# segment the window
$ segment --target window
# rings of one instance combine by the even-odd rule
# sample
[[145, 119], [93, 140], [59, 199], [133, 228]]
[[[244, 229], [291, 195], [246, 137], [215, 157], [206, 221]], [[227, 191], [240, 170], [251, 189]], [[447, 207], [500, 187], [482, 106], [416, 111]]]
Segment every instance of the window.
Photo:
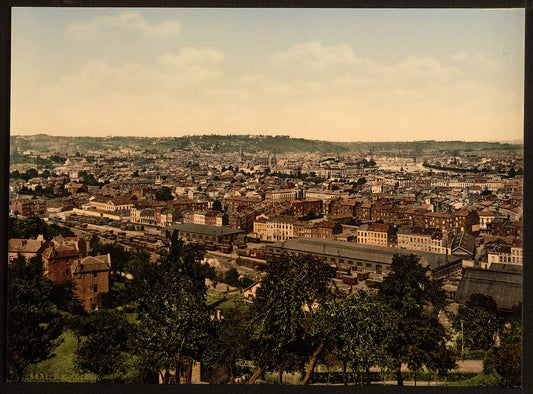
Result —
[[70, 276], [70, 271], [71, 270], [67, 269], [65, 271], [65, 276], [68, 276], [66, 277]]
[[97, 276], [97, 272], [93, 272], [93, 278], [96, 278]]
[[93, 287], [93, 290], [96, 294], [98, 292], [98, 288], [96, 283]]

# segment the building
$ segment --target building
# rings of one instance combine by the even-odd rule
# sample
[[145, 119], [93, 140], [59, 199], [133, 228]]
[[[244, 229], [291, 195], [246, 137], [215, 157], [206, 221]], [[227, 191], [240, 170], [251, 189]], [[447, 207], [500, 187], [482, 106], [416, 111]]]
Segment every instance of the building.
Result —
[[169, 226], [163, 229], [162, 232], [163, 237], [168, 238], [171, 236], [173, 231], [178, 231], [178, 238], [182, 239], [189, 242], [193, 242], [204, 243], [208, 242], [217, 243], [231, 243], [238, 237], [236, 236], [245, 232], [241, 230], [234, 229], [224, 226], [219, 227], [195, 224], [186, 223], [184, 224], [178, 224]]
[[499, 264], [495, 263], [489, 269], [473, 268], [467, 268], [458, 286], [455, 301], [461, 304], [466, 303], [472, 294], [481, 294], [492, 297], [499, 308], [508, 310], [518, 305], [522, 300], [522, 286], [523, 280], [522, 267], [518, 265], [504, 264]]
[[496, 217], [495, 213], [490, 210], [486, 209], [485, 209], [478, 212], [479, 220], [479, 230], [484, 232], [488, 232], [490, 229], [490, 225], [495, 218]]
[[323, 220], [315, 222], [297, 221], [293, 223], [293, 237], [296, 238], [300, 237], [305, 238], [331, 239], [335, 239], [336, 235], [341, 234], [342, 232], [342, 225], [336, 222], [328, 220]]
[[134, 207], [134, 203], [137, 199], [137, 196], [133, 195], [126, 195], [121, 197], [111, 198], [100, 196], [94, 197], [89, 203], [89, 205], [100, 211], [111, 212], [128, 210]]
[[332, 217], [355, 217], [356, 215], [357, 202], [352, 199], [337, 199], [331, 201], [329, 205], [329, 209], [327, 213]]
[[[283, 241], [265, 246], [266, 260], [270, 261], [280, 255], [311, 255], [322, 260], [339, 269], [345, 270], [360, 271], [386, 275], [391, 271], [391, 265], [394, 254], [398, 254], [398, 250], [393, 248], [364, 245], [340, 241], [300, 238]], [[433, 278], [445, 278], [460, 274], [462, 266], [461, 259], [453, 256], [417, 251], [406, 250], [399, 254], [413, 254], [419, 257], [422, 265], [429, 267]]]
[[463, 232], [471, 233], [479, 231], [479, 227], [480, 221], [477, 211], [468, 209], [462, 209], [455, 212], [452, 216], [452, 227], [456, 228]]
[[297, 218], [290, 216], [284, 216], [280, 215], [269, 219], [257, 219], [254, 223], [254, 232], [258, 235], [261, 240], [268, 241], [283, 241], [289, 239], [294, 238], [294, 224], [297, 220]]
[[293, 216], [302, 217], [306, 215], [311, 212], [317, 214], [321, 213], [323, 208], [323, 204], [322, 200], [318, 199], [305, 199], [303, 200], [291, 200], [290, 203], [291, 208], [291, 212]]
[[205, 211], [193, 211], [184, 213], [183, 218], [184, 223], [194, 224], [220, 227], [228, 224], [228, 216], [222, 212], [210, 210]]
[[72, 280], [72, 276], [71, 265], [74, 260], [81, 258], [81, 253], [75, 247], [62, 244], [57, 245], [53, 242], [51, 242], [49, 247], [43, 251], [42, 256], [44, 275], [54, 283], [60, 283]]
[[23, 198], [17, 199], [12, 203], [11, 208], [11, 213], [16, 214], [26, 217], [41, 215], [45, 213], [47, 209], [45, 200], [40, 198], [34, 197], [29, 198]]
[[423, 251], [441, 254], [450, 254], [451, 250], [449, 246], [447, 233], [443, 232], [442, 230], [429, 228], [403, 226], [398, 229], [397, 234], [398, 248]]
[[265, 200], [268, 200], [274, 202], [272, 203], [284, 202], [294, 200], [298, 197], [298, 192], [297, 190], [287, 189], [280, 189], [282, 190], [270, 191], [266, 192], [265, 195]]
[[486, 245], [486, 262], [481, 262], [481, 267], [485, 269], [489, 269], [494, 264], [502, 264], [523, 265], [523, 250], [522, 246], [517, 244], [511, 245], [500, 243], [495, 243], [493, 244]]
[[476, 239], [474, 236], [463, 231], [455, 235], [452, 241], [451, 246], [451, 254], [459, 257], [465, 260], [472, 260], [475, 258], [476, 248]]
[[382, 223], [372, 223], [370, 224], [365, 224], [360, 226], [357, 230], [356, 237], [357, 235], [357, 243], [367, 245], [388, 246], [392, 232], [392, 228], [390, 225]]
[[90, 256], [75, 260], [71, 263], [70, 268], [72, 275], [72, 281], [74, 285], [74, 292], [79, 301], [86, 311], [92, 311], [100, 308], [101, 304], [101, 295], [109, 292], [109, 276], [111, 269], [111, 262], [110, 255]]
[[13, 261], [19, 257], [23, 257], [28, 260], [28, 259], [39, 256], [47, 246], [47, 243], [42, 235], [41, 235], [34, 239], [10, 239], [8, 242], [8, 258], [9, 262]]

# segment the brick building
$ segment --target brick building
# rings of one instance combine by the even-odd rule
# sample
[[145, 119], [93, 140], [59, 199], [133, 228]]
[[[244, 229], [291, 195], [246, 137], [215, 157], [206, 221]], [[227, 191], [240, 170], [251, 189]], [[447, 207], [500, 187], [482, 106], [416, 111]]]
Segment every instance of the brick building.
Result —
[[110, 254], [97, 256], [89, 256], [81, 259], [77, 259], [72, 262], [70, 267], [72, 274], [72, 280], [74, 284], [74, 291], [76, 296], [86, 311], [91, 311], [97, 309], [101, 306], [101, 295], [109, 292], [109, 276], [111, 269], [111, 263]]

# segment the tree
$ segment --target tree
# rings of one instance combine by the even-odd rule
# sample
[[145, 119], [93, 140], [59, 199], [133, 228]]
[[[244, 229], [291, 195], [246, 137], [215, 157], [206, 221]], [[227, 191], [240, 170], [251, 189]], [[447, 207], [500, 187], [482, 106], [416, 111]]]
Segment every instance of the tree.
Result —
[[218, 200], [216, 200], [213, 202], [212, 209], [216, 211], [220, 211], [221, 212], [223, 210], [221, 202]]
[[8, 311], [7, 316], [8, 326], [7, 349], [7, 359], [10, 379], [22, 381], [26, 368], [31, 365], [54, 356], [53, 351], [60, 343], [58, 339], [62, 333], [62, 328], [67, 319], [69, 313], [77, 310], [72, 289], [61, 284], [54, 284], [43, 276], [42, 261], [38, 258], [32, 258], [28, 262], [22, 257], [13, 261], [8, 268]]
[[68, 228], [53, 224], [49, 225], [41, 219], [37, 217], [30, 217], [23, 220], [15, 218], [9, 218], [8, 227], [8, 237], [11, 238], [24, 238], [22, 239], [34, 238], [42, 234], [47, 241], [57, 235], [61, 235], [65, 237], [70, 236], [74, 236], [74, 233]]
[[[348, 384], [347, 366], [360, 377], [365, 376], [364, 383], [370, 384], [369, 371], [371, 367], [378, 366], [386, 368], [391, 366], [391, 358], [388, 349], [393, 339], [393, 334], [396, 330], [396, 319], [395, 312], [378, 297], [361, 291], [356, 296], [340, 297], [330, 301], [323, 306], [313, 322], [313, 330], [322, 338], [321, 342], [328, 353], [332, 355], [342, 363], [344, 384]], [[303, 379], [306, 385], [307, 380]]]
[[259, 367], [256, 373], [251, 378], [250, 383], [254, 382], [256, 377], [264, 370], [274, 370], [279, 372], [281, 384], [283, 373], [302, 369], [312, 352], [309, 341], [309, 331], [305, 326], [305, 315], [313, 315], [317, 306], [325, 302], [331, 294], [329, 289], [330, 281], [333, 271], [331, 267], [321, 261], [310, 256], [302, 256], [296, 257], [284, 255], [279, 259], [270, 263], [266, 276], [261, 283], [253, 305], [251, 322], [252, 332], [252, 346], [253, 358]]
[[390, 344], [389, 351], [394, 361], [398, 384], [403, 386], [403, 378], [401, 370], [401, 364], [406, 363], [411, 371], [416, 371], [424, 366], [444, 373], [455, 365], [451, 350], [446, 347], [447, 333], [438, 320], [438, 313], [446, 306], [445, 295], [440, 280], [431, 280], [428, 275], [429, 268], [421, 265], [417, 256], [413, 255], [396, 255], [393, 258], [391, 267], [392, 271], [378, 286], [379, 294], [397, 313], [397, 329], [394, 339]]
[[90, 372], [96, 374], [98, 382], [102, 382], [105, 377], [111, 375], [114, 383], [116, 373], [125, 373], [127, 354], [132, 328], [130, 323], [122, 316], [116, 312], [112, 311], [103, 310], [94, 312], [86, 319], [85, 325], [77, 328], [82, 330], [81, 334], [87, 337], [76, 351], [76, 357], [75, 364], [77, 369], [83, 372]]
[[158, 201], [166, 201], [173, 200], [173, 196], [172, 195], [169, 187], [165, 186], [162, 187], [162, 188], [157, 191], [156, 192], [155, 196]]
[[487, 350], [493, 346], [495, 342], [495, 336], [500, 326], [497, 314], [497, 306], [494, 300], [490, 297], [480, 294], [473, 294], [467, 302], [459, 307], [457, 315], [452, 317], [453, 328], [462, 335], [461, 339], [467, 343], [473, 349], [480, 349]]
[[508, 177], [510, 178], [514, 178], [516, 176], [516, 172], [514, 168], [515, 167], [511, 167], [511, 168], [508, 173]]
[[309, 211], [303, 218], [302, 216], [302, 220], [307, 221], [313, 220], [318, 218], [322, 216], [321, 214], [317, 215], [314, 211]]
[[240, 360], [248, 360], [250, 356], [250, 316], [248, 311], [243, 311], [233, 307], [223, 311], [223, 319], [214, 324], [214, 335], [209, 337], [209, 346], [207, 346], [205, 361], [204, 365], [213, 369], [223, 369], [225, 373], [223, 377], [219, 378], [218, 383], [225, 383], [234, 384], [237, 374], [237, 362]]
[[495, 354], [495, 371], [501, 376], [505, 386], [520, 386], [522, 369], [521, 367], [522, 351], [522, 332], [521, 305], [518, 305], [512, 312], [502, 330], [500, 338], [500, 347], [494, 350]]
[[144, 365], [159, 373], [164, 383], [179, 383], [181, 371], [194, 360], [200, 360], [211, 326], [210, 319], [211, 311], [206, 302], [207, 288], [204, 281], [208, 277], [213, 278], [213, 269], [206, 264], [201, 264], [201, 252], [189, 245], [185, 245], [177, 239], [177, 233], [173, 233], [169, 252], [163, 254], [156, 264], [144, 266], [144, 277], [137, 277], [135, 283], [138, 287], [137, 309], [139, 316], [139, 321], [136, 339], [136, 351], [143, 361]]

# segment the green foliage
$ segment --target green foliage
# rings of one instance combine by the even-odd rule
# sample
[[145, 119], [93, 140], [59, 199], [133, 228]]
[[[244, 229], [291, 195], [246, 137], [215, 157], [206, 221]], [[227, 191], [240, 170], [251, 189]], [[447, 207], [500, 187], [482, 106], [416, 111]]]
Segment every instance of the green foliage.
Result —
[[472, 378], [465, 380], [457, 382], [448, 383], [447, 385], [452, 386], [478, 387], [498, 387], [502, 386], [502, 378], [496, 373], [494, 372], [489, 374], [482, 373]]
[[102, 185], [95, 179], [94, 174], [88, 173], [84, 170], [78, 172], [78, 177], [81, 178], [82, 183], [89, 186], [95, 186]]
[[479, 307], [474, 307], [460, 306], [457, 315], [453, 317], [453, 326], [456, 331], [463, 334], [463, 338], [466, 346], [467, 345], [474, 349], [478, 349], [487, 350], [494, 345], [494, 338], [499, 326], [496, 316]]
[[130, 343], [130, 339], [132, 331], [132, 326], [125, 318], [116, 312], [105, 310], [94, 312], [87, 318], [84, 325], [78, 327], [86, 338], [77, 350], [75, 363], [78, 370], [95, 374], [99, 382], [103, 381], [104, 377], [111, 375], [113, 382], [115, 375], [125, 373], [125, 362], [128, 357], [127, 351]]
[[431, 280], [427, 274], [430, 268], [421, 266], [418, 258], [414, 255], [394, 255], [391, 266], [392, 271], [378, 286], [380, 296], [397, 312], [397, 331], [389, 349], [398, 370], [398, 383], [402, 384], [399, 368], [400, 363], [406, 363], [411, 370], [418, 370], [425, 366], [432, 370], [436, 370], [443, 374], [455, 366], [454, 353], [445, 346], [448, 336], [444, 328], [438, 320], [438, 314], [446, 305], [445, 296], [440, 280]]
[[[173, 369], [179, 372], [185, 363], [193, 360], [200, 360], [212, 325], [210, 318], [211, 310], [207, 307], [205, 278], [209, 277], [213, 278], [213, 269], [200, 263], [202, 254], [196, 249], [179, 241], [174, 233], [169, 252], [162, 255], [157, 264], [145, 266], [145, 276], [132, 279], [138, 288], [137, 308], [139, 319], [135, 348], [142, 363], [148, 368], [156, 372]], [[169, 379], [165, 374], [166, 383]]]
[[500, 323], [498, 316], [497, 304], [491, 297], [480, 294], [473, 294], [467, 302], [459, 307], [457, 315], [451, 317], [454, 329], [463, 336], [466, 345], [474, 349], [489, 350], [494, 344], [495, 335], [500, 327]]
[[359, 376], [366, 376], [365, 382], [369, 381], [368, 371], [371, 367], [378, 366], [385, 369], [392, 367], [391, 358], [388, 349], [392, 344], [394, 338], [393, 334], [397, 329], [395, 312], [378, 297], [374, 295], [369, 295], [364, 292], [360, 292], [356, 296], [340, 297], [330, 301], [322, 307], [313, 322], [313, 332], [320, 337], [324, 338], [325, 350], [324, 354], [329, 354], [349, 368]]
[[158, 201], [166, 201], [173, 200], [173, 196], [172, 195], [169, 187], [165, 186], [162, 187], [162, 188], [157, 191], [156, 192], [155, 196]]
[[253, 358], [259, 366], [272, 370], [283, 371], [289, 371], [300, 370], [308, 360], [312, 351], [310, 347], [308, 330], [305, 326], [305, 320], [306, 314], [313, 314], [316, 306], [324, 303], [331, 294], [329, 290], [330, 278], [334, 274], [330, 266], [310, 256], [291, 257], [284, 256], [269, 265], [266, 277], [262, 281], [253, 305], [251, 322]]
[[89, 373], [81, 374], [75, 368], [74, 362], [75, 358], [75, 352], [78, 346], [78, 341], [72, 330], [67, 329], [63, 333], [56, 341], [59, 345], [55, 348], [54, 352], [55, 356], [51, 358], [29, 366], [26, 371], [24, 381], [37, 382], [43, 382], [96, 383], [96, 375]]
[[216, 200], [213, 202], [212, 209], [216, 211], [221, 211], [223, 210], [222, 205], [222, 203], [218, 200]]
[[500, 349], [494, 349], [495, 357], [494, 369], [502, 378], [505, 386], [518, 386], [521, 384], [522, 334], [522, 327], [520, 315], [521, 306], [519, 306], [514, 314], [505, 325], [501, 333], [500, 344]]
[[250, 357], [250, 336], [251, 332], [250, 321], [250, 316], [247, 312], [237, 308], [232, 307], [227, 309], [223, 310], [223, 319], [214, 326], [214, 335], [209, 337], [209, 343], [206, 349], [206, 354], [204, 358], [204, 365], [211, 369], [219, 368], [225, 372], [223, 380], [216, 383], [222, 383], [233, 382], [237, 374], [237, 363], [241, 361], [247, 361]]
[[38, 217], [30, 217], [22, 220], [17, 218], [11, 218], [10, 216], [8, 224], [8, 238], [22, 238], [24, 239], [35, 238], [39, 235], [42, 234], [46, 240], [51, 240], [54, 236], [61, 235], [64, 237], [76, 236], [70, 229], [54, 224], [48, 224]]
[[43, 276], [42, 261], [37, 258], [33, 258], [26, 262], [24, 258], [17, 258], [8, 268], [8, 307], [7, 319], [8, 323], [7, 356], [9, 375], [9, 379], [21, 381], [28, 366], [53, 357], [53, 351], [59, 344], [58, 339], [62, 332], [62, 327], [65, 321], [67, 312], [72, 310], [72, 301], [74, 297], [72, 293], [68, 294], [69, 289], [59, 289], [62, 285], [54, 284]]

